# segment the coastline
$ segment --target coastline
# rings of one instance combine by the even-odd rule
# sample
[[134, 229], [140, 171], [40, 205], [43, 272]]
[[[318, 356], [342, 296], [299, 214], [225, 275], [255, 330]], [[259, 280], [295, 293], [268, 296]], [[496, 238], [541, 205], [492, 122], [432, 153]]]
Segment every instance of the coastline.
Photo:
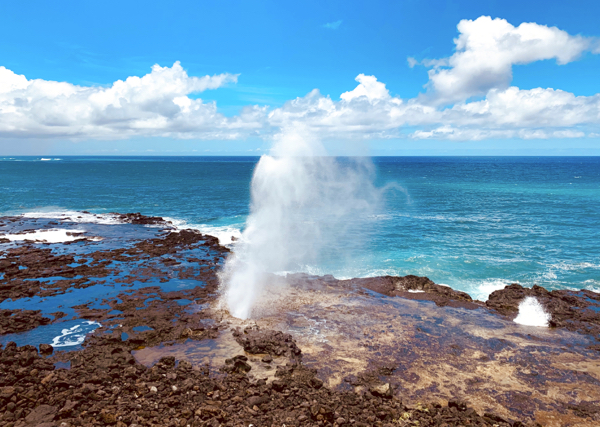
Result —
[[[516, 284], [492, 293], [487, 302], [473, 301], [469, 295], [415, 276], [342, 280], [298, 274], [272, 278], [275, 287], [284, 282], [286, 291], [275, 298], [255, 321], [240, 322], [218, 308], [218, 270], [229, 251], [214, 238], [192, 230], [171, 230], [162, 218], [131, 214], [118, 216], [119, 222], [133, 228], [121, 231], [142, 233], [127, 243], [95, 226], [98, 236], [73, 233], [74, 240], [50, 244], [11, 241], [0, 236], [0, 243], [10, 244], [0, 260], [0, 300], [61, 297], [74, 290], [84, 291], [112, 285], [113, 294], [57, 311], [52, 319], [40, 311], [2, 308], [2, 334], [23, 333], [44, 326], [60, 325], [68, 317], [100, 324], [75, 351], [4, 343], [0, 363], [6, 373], [0, 386], [0, 408], [4, 425], [199, 425], [417, 425], [524, 425], [595, 425], [600, 418], [600, 369], [597, 338], [600, 326], [600, 296], [590, 291], [547, 291], [539, 286], [528, 290]], [[551, 329], [514, 326], [519, 304], [525, 296], [535, 296], [552, 315]], [[23, 221], [20, 217], [3, 218], [0, 225]], [[44, 227], [64, 226], [55, 220], [43, 220]], [[168, 283], [182, 284], [180, 289], [166, 288]], [[317, 325], [323, 318], [330, 322], [326, 327]]]

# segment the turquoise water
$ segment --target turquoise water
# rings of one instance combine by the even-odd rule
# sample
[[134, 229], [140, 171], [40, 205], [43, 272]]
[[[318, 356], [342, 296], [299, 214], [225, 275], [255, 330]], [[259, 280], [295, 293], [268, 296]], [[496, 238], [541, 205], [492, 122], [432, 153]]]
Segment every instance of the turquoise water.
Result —
[[[365, 220], [359, 235], [350, 236], [352, 242], [341, 240], [331, 250], [332, 255], [312, 265], [301, 266], [303, 270], [317, 274], [332, 274], [338, 277], [415, 274], [427, 276], [436, 282], [469, 292], [474, 297], [484, 299], [493, 290], [515, 282], [528, 286], [536, 284], [553, 289], [570, 288], [600, 290], [600, 157], [374, 157], [377, 186], [395, 183], [402, 189], [386, 191], [383, 206], [371, 217]], [[195, 227], [224, 239], [239, 235], [249, 211], [249, 186], [257, 157], [62, 157], [56, 160], [43, 160], [39, 157], [0, 158], [0, 214], [78, 211], [86, 210], [94, 213], [135, 212], [172, 218], [180, 225]], [[345, 256], [336, 259], [335, 254], [344, 252]]]

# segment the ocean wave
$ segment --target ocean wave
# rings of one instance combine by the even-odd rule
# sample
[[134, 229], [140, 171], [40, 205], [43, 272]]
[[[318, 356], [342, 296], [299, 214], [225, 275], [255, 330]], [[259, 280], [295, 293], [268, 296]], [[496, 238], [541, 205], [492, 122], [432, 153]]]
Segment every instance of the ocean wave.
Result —
[[229, 245], [233, 244], [238, 240], [242, 239], [242, 234], [241, 229], [231, 226], [223, 226], [219, 227], [211, 226], [200, 226], [199, 229], [202, 233], [214, 236], [218, 238], [221, 245]]
[[556, 264], [552, 264], [547, 267], [558, 270], [566, 271], [570, 271], [588, 269], [600, 269], [600, 263], [588, 262], [571, 263], [565, 262], [561, 262]]
[[590, 279], [583, 281], [584, 286], [584, 290], [585, 289], [598, 293], [600, 293], [600, 280]]
[[51, 343], [53, 347], [63, 347], [79, 345], [83, 343], [87, 334], [90, 333], [102, 325], [100, 323], [93, 321], [84, 321], [83, 323], [62, 330], [61, 335], [54, 337]]
[[558, 278], [555, 272], [553, 271], [548, 271], [541, 274], [541, 278], [548, 280], [555, 280]]
[[64, 159], [60, 158], [22, 158], [6, 157], [2, 157], [4, 158], [0, 158], [0, 161], [6, 161], [27, 162], [31, 162], [50, 161], [60, 161]]
[[[35, 218], [56, 219], [62, 221], [67, 221], [77, 223], [89, 223], [105, 225], [113, 225], [127, 223], [116, 214], [110, 213], [95, 213], [51, 208], [46, 210], [32, 211], [20, 215], [27, 218]], [[181, 219], [168, 217], [163, 217], [164, 220], [171, 223], [175, 230], [190, 229], [194, 229], [200, 231], [201, 233], [217, 237], [221, 245], [231, 245], [242, 237], [241, 224], [219, 226], [204, 224], [193, 224]], [[156, 225], [151, 224], [146, 227], [165, 227], [162, 224]]]
[[494, 291], [503, 289], [512, 283], [518, 283], [518, 281], [509, 281], [501, 279], [489, 279], [469, 284], [465, 288], [453, 286], [453, 289], [462, 290], [467, 292], [473, 299], [485, 302]]
[[26, 240], [50, 243], [58, 243], [74, 241], [83, 238], [82, 234], [86, 231], [74, 229], [73, 230], [61, 229], [41, 229], [21, 234], [12, 234], [0, 235], [0, 238], [4, 238], [13, 241], [22, 241]]
[[164, 219], [171, 222], [175, 228], [179, 230], [184, 229], [192, 229], [197, 230], [204, 234], [216, 237], [221, 245], [231, 245], [242, 238], [241, 224], [227, 225], [218, 226], [216, 225], [202, 224], [188, 223], [187, 221], [175, 218], [164, 217]]
[[86, 212], [67, 210], [41, 210], [39, 211], [35, 211], [23, 213], [21, 216], [28, 218], [35, 218], [56, 219], [78, 223], [91, 223], [107, 225], [124, 223], [115, 214], [97, 214]]

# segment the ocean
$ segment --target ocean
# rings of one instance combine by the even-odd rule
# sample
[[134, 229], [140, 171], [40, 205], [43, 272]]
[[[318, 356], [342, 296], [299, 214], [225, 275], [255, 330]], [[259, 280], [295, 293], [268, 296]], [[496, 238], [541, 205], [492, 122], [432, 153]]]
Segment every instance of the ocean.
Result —
[[[377, 157], [373, 159], [376, 187], [385, 188], [383, 202], [365, 223], [363, 231], [333, 244], [330, 256], [297, 268], [311, 274], [331, 274], [338, 278], [390, 275], [418, 275], [469, 293], [473, 298], [485, 300], [492, 291], [514, 282], [529, 287], [535, 284], [551, 289], [588, 289], [600, 292], [600, 157]], [[229, 244], [232, 237], [239, 238], [250, 209], [250, 184], [257, 157], [0, 157], [0, 215], [59, 216], [63, 214], [84, 211], [100, 214], [112, 212], [139, 212], [146, 215], [167, 217], [180, 227], [196, 228]]]

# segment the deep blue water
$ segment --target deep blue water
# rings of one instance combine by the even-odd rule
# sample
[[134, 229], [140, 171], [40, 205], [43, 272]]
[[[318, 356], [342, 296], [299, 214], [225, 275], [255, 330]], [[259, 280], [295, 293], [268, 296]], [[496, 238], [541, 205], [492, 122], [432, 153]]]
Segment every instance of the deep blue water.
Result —
[[[395, 181], [404, 191], [386, 191], [384, 205], [371, 220], [352, 259], [305, 266], [308, 272], [346, 277], [389, 274], [398, 275], [414, 274], [427, 276], [436, 282], [449, 285], [483, 299], [494, 289], [515, 281], [526, 286], [537, 284], [553, 289], [584, 288], [600, 291], [600, 157], [374, 157], [379, 187]], [[234, 234], [242, 228], [249, 211], [249, 186], [257, 157], [62, 157], [58, 160], [41, 161], [40, 157], [0, 158], [0, 215], [47, 211], [135, 212], [169, 217], [220, 236]]]

